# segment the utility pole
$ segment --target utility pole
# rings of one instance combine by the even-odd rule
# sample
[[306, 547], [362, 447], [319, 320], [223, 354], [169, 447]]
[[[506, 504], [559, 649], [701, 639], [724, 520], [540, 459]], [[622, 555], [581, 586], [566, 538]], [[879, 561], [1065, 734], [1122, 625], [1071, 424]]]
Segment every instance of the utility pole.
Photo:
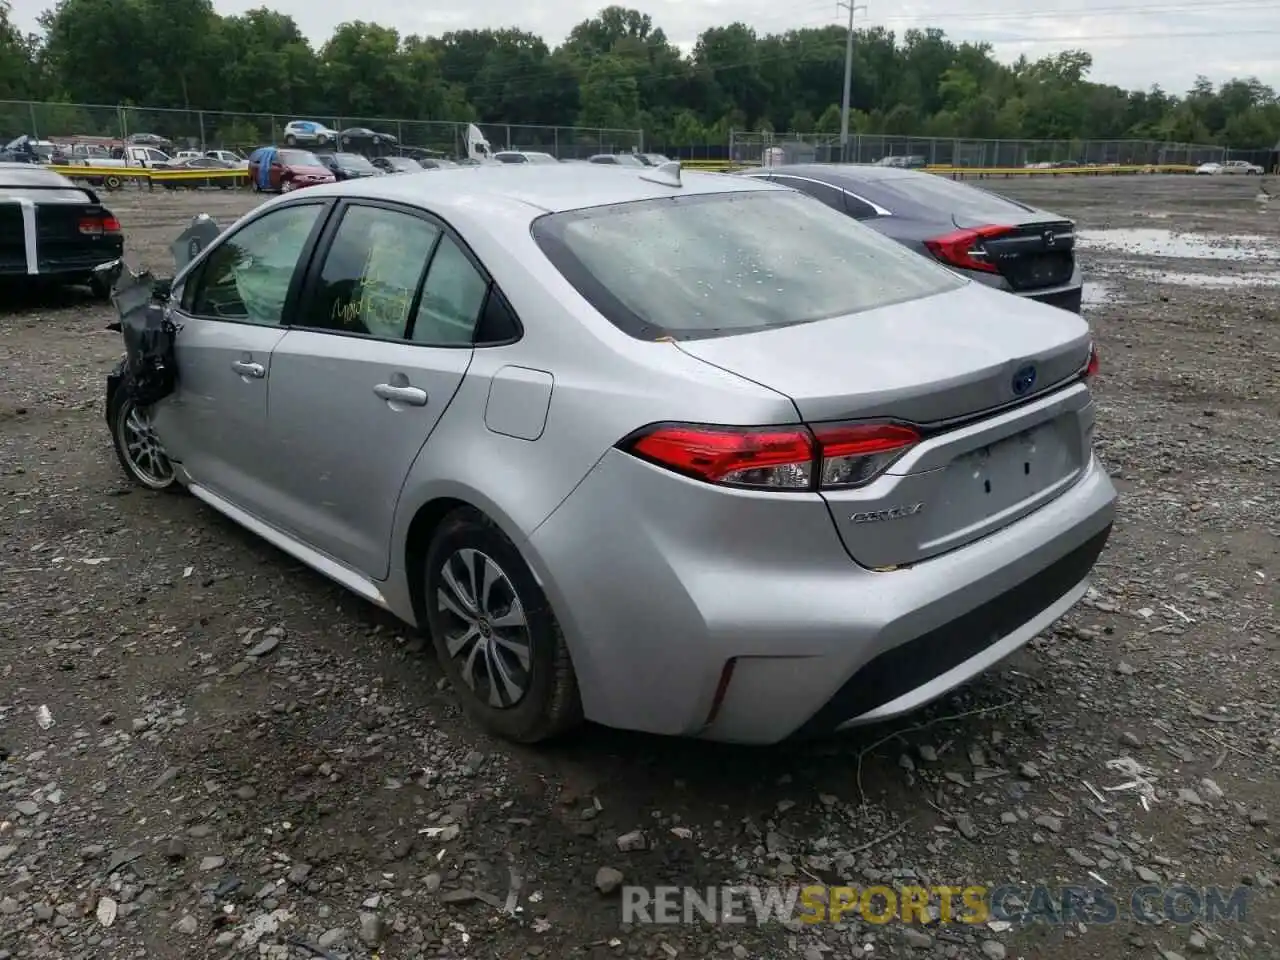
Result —
[[854, 18], [857, 11], [866, 12], [867, 8], [864, 4], [859, 4], [854, 0], [837, 0], [837, 9], [844, 8], [848, 10], [848, 25], [841, 118], [840, 148], [841, 160], [846, 161], [849, 128], [854, 38]]

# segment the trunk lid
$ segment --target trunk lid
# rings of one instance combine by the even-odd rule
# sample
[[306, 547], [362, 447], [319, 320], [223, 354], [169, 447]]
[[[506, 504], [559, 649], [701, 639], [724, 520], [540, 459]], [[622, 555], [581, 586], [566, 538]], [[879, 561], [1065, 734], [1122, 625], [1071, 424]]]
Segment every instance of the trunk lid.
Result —
[[839, 534], [854, 559], [868, 567], [904, 566], [943, 553], [1004, 527], [1055, 498], [1079, 478], [1089, 462], [1093, 409], [1088, 388], [1074, 380], [1088, 361], [1091, 338], [1087, 325], [1077, 316], [971, 283], [947, 294], [843, 317], [743, 335], [678, 342], [684, 352], [790, 397], [805, 423], [892, 418], [926, 427], [924, 439], [880, 477], [864, 487], [823, 492]]
[[975, 229], [980, 227], [1003, 226], [1004, 232], [986, 237], [982, 243], [987, 259], [1014, 290], [1021, 293], [1063, 285], [1070, 281], [1074, 273], [1074, 223], [1059, 216], [1024, 207], [1025, 212], [1015, 217], [1003, 217], [993, 223], [965, 213], [953, 214], [952, 221], [959, 229]]
[[[1086, 365], [1091, 338], [1087, 324], [1077, 316], [970, 282], [961, 288], [905, 304], [898, 304], [847, 316], [733, 336], [677, 341], [684, 352], [791, 397], [803, 421], [816, 422], [850, 419], [893, 418], [917, 424], [931, 424], [967, 417], [1029, 396], [1075, 375]], [[1035, 383], [1020, 395], [1013, 391], [1013, 375], [1027, 364], [1036, 367]]]

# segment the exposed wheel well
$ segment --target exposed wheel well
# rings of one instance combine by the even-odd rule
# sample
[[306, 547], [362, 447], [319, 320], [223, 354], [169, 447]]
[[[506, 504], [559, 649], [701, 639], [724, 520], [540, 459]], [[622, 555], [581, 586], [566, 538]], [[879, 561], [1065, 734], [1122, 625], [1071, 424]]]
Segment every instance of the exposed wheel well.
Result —
[[427, 628], [424, 589], [424, 567], [427, 549], [433, 535], [445, 517], [456, 509], [471, 507], [467, 502], [453, 498], [437, 498], [420, 507], [410, 524], [406, 539], [405, 556], [405, 568], [415, 620], [419, 628], [425, 632]]

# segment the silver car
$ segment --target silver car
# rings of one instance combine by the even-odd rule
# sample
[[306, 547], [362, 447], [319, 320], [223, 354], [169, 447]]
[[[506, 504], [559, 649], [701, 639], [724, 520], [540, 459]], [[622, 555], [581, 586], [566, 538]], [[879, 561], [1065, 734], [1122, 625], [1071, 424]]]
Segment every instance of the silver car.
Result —
[[490, 730], [519, 741], [540, 741], [586, 718], [617, 727], [754, 744], [822, 733], [911, 711], [1003, 659], [1077, 603], [1111, 530], [1116, 493], [1091, 449], [1095, 410], [1088, 383], [1098, 361], [1084, 320], [968, 281], [799, 192], [739, 177], [681, 172], [675, 164], [641, 170], [524, 164], [342, 182], [270, 200], [228, 229], [175, 278], [167, 308], [176, 324], [177, 392], [144, 409], [120, 390], [108, 408], [119, 455], [133, 476], [151, 488], [178, 486], [340, 584], [430, 633], [446, 673], [469, 711]]

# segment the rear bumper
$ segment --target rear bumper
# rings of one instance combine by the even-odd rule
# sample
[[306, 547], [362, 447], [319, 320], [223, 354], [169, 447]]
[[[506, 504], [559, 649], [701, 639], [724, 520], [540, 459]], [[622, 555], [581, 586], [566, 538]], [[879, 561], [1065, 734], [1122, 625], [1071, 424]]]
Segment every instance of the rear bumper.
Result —
[[1064, 284], [1044, 289], [1024, 291], [1015, 290], [1002, 276], [972, 272], [965, 274], [984, 284], [1014, 295], [1079, 314], [1082, 310], [1083, 272], [1078, 262], [1070, 281]]
[[1056, 307], [1078, 314], [1082, 312], [1082, 285], [1078, 285], [1071, 288], [1045, 293], [1038, 293], [1027, 294], [1028, 298], [1047, 305]]
[[555, 609], [569, 643], [588, 718], [612, 726], [743, 743], [773, 743], [797, 734], [819, 734], [913, 710], [978, 674], [1044, 629], [1083, 596], [1089, 571], [1106, 541], [1114, 518], [1115, 490], [1095, 459], [1073, 487], [1034, 513], [987, 537], [942, 556], [893, 572], [866, 571], [849, 560], [821, 499], [728, 491], [677, 477], [615, 451], [609, 454], [531, 538], [524, 549]]

